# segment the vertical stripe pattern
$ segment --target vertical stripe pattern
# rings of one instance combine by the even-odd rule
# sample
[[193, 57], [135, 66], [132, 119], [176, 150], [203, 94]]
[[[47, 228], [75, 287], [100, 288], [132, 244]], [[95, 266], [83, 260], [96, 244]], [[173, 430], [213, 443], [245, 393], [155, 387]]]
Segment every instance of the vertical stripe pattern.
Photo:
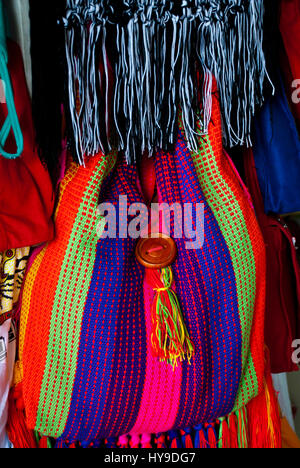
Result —
[[[157, 433], [215, 421], [244, 406], [262, 390], [264, 365], [263, 348], [263, 323], [265, 284], [264, 245], [252, 208], [236, 174], [222, 149], [221, 121], [217, 99], [213, 98], [213, 117], [207, 137], [201, 137], [200, 152], [191, 154], [180, 130], [175, 152], [171, 154], [160, 152], [156, 155], [155, 168], [159, 200], [170, 205], [178, 202], [181, 206], [203, 204], [204, 216], [199, 226], [193, 217], [191, 228], [204, 228], [204, 243], [201, 249], [188, 250], [187, 245], [191, 240], [187, 234], [176, 240], [179, 255], [173, 266], [176, 290], [186, 325], [195, 347], [195, 355], [190, 363], [183, 361], [174, 372], [166, 363], [156, 362], [151, 349], [151, 302], [153, 295], [145, 279], [145, 269], [139, 265], [134, 255], [136, 240], [130, 238], [98, 239], [96, 230], [99, 219], [95, 210], [99, 202], [111, 203], [115, 211], [118, 231], [123, 225], [118, 196], [127, 196], [127, 210], [131, 204], [144, 202], [139, 188], [137, 167], [126, 165], [123, 157], [97, 155], [89, 161], [86, 168], [78, 168], [72, 163], [62, 184], [56, 215], [56, 238], [38, 254], [26, 278], [21, 313], [20, 366], [24, 373], [23, 389], [29, 426], [44, 434], [72, 443], [79, 441], [87, 445], [101, 440], [126, 434]], [[175, 223], [171, 216], [171, 235], [175, 238]]]

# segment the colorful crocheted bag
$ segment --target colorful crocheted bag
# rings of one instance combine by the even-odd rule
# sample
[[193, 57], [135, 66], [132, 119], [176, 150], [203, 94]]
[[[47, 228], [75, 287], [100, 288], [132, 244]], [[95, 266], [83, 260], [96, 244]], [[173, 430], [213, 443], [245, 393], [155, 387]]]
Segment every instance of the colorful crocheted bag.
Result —
[[[183, 346], [187, 359], [177, 359], [177, 366], [165, 360], [158, 359], [153, 351], [153, 301], [170, 287], [165, 284], [153, 288], [148, 279], [148, 273], [135, 256], [136, 240], [131, 238], [99, 239], [96, 231], [99, 224], [98, 202], [109, 202], [115, 207], [117, 224], [119, 229], [119, 196], [127, 196], [127, 206], [143, 201], [139, 188], [137, 169], [113, 154], [107, 157], [100, 154], [88, 160], [85, 168], [71, 163], [61, 186], [56, 215], [56, 238], [37, 255], [26, 277], [21, 308], [19, 359], [16, 367], [14, 399], [17, 405], [11, 405], [9, 435], [15, 446], [33, 444], [32, 430], [39, 434], [41, 446], [47, 446], [52, 439], [56, 439], [56, 447], [99, 447], [103, 446], [136, 447], [276, 447], [280, 446], [280, 430], [277, 403], [266, 367], [263, 335], [265, 299], [265, 249], [253, 209], [234, 169], [222, 148], [221, 120], [217, 98], [213, 97], [213, 116], [208, 135], [200, 138], [200, 150], [196, 153], [190, 153], [184, 140], [181, 122], [176, 149], [173, 154], [158, 153], [154, 159], [159, 202], [170, 204], [201, 203], [204, 207], [204, 243], [202, 249], [186, 250], [186, 238], [175, 239], [178, 255], [172, 267], [174, 283], [169, 299], [174, 310], [180, 304], [184, 323], [179, 334], [190, 338], [189, 346]], [[24, 407], [28, 432], [24, 435], [25, 425], [21, 421]], [[175, 238], [175, 225], [171, 222], [171, 236]]]

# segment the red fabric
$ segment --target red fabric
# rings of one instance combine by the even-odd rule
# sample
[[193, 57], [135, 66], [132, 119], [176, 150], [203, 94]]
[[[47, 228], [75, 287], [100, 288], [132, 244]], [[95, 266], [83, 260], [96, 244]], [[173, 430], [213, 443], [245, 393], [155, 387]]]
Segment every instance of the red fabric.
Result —
[[[14, 94], [16, 108], [24, 138], [24, 151], [20, 158], [13, 160], [4, 159], [0, 154], [0, 252], [9, 249], [36, 245], [52, 239], [54, 235], [54, 227], [52, 219], [54, 204], [54, 196], [52, 186], [48, 172], [43, 166], [34, 147], [34, 131], [31, 113], [31, 103], [26, 84], [21, 52], [17, 44], [8, 41], [9, 68]], [[2, 127], [6, 114], [6, 104], [0, 104], [0, 124]], [[15, 144], [11, 134], [7, 144], [7, 149], [14, 148]]]
[[[281, 0], [280, 11], [280, 31], [282, 36], [285, 52], [286, 55], [281, 58], [281, 66], [285, 79], [288, 97], [299, 131], [300, 129], [300, 103], [293, 102], [292, 96], [298, 87], [299, 90], [299, 84], [296, 89], [292, 87], [293, 80], [300, 80], [300, 51], [299, 47], [300, 41], [300, 0]], [[300, 96], [300, 92], [297, 93], [298, 99]]]
[[297, 371], [298, 367], [292, 362], [292, 342], [300, 336], [300, 270], [291, 233], [284, 226], [282, 222], [271, 216], [265, 214], [262, 196], [260, 190], [252, 150], [248, 150], [245, 155], [245, 174], [249, 191], [253, 199], [257, 217], [265, 240], [267, 256], [267, 288], [265, 330], [265, 340], [270, 352], [271, 372], [276, 373]]
[[154, 163], [154, 157], [150, 157], [150, 159], [148, 155], [143, 155], [140, 169], [139, 173], [141, 188], [145, 201], [148, 205], [152, 202], [155, 194], [156, 184], [156, 179]]

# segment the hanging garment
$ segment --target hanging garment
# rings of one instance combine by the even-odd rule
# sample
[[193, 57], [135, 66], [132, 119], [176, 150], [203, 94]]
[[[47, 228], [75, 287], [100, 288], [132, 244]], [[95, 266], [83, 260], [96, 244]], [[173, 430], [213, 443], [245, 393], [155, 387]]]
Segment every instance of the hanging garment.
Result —
[[294, 418], [292, 410], [292, 406], [290, 397], [287, 376], [286, 372], [281, 374], [276, 374], [272, 375], [272, 378], [275, 391], [277, 392], [282, 416], [287, 420], [289, 425], [294, 432], [295, 430], [295, 425]]
[[[217, 98], [213, 97], [213, 120], [207, 137], [199, 139], [200, 151], [192, 153], [188, 150], [181, 120], [176, 150], [169, 154], [158, 152], [155, 158], [155, 171], [159, 203], [204, 204], [205, 235], [203, 247], [195, 250], [185, 247], [190, 237], [175, 238], [175, 225], [171, 222], [171, 234], [178, 250], [178, 256], [172, 267], [174, 282], [154, 291], [135, 255], [137, 240], [120, 235], [114, 238], [98, 239], [102, 219], [97, 210], [98, 203], [109, 203], [115, 208], [117, 228], [122, 230], [120, 196], [127, 196], [125, 209], [143, 200], [138, 184], [137, 168], [126, 164], [125, 158], [113, 152], [109, 157], [101, 154], [89, 159], [85, 167], [71, 163], [61, 186], [56, 215], [56, 238], [38, 254], [27, 275], [22, 296], [19, 357], [14, 390], [8, 427], [10, 439], [17, 448], [24, 442], [17, 437], [24, 425], [24, 413], [16, 409], [24, 404], [28, 431], [26, 445], [34, 428], [40, 435], [55, 438], [57, 447], [114, 445], [151, 447], [152, 439], [157, 447], [164, 439], [169, 446], [252, 447], [280, 447], [280, 425], [277, 405], [264, 353], [263, 331], [265, 300], [265, 249], [253, 210], [230, 163], [223, 153], [221, 121]], [[157, 358], [153, 344], [151, 311], [155, 297], [167, 291], [171, 297], [177, 297], [185, 327], [193, 347], [191, 354], [185, 346], [177, 362]]]
[[245, 173], [248, 187], [253, 199], [258, 221], [264, 237], [267, 255], [267, 285], [265, 331], [265, 339], [270, 352], [271, 369], [273, 373], [279, 373], [297, 371], [298, 367], [292, 362], [292, 342], [300, 336], [300, 271], [293, 239], [287, 227], [278, 217], [266, 215], [264, 211], [263, 201], [260, 190], [252, 151], [250, 149], [245, 155]]
[[11, 318], [4, 323], [0, 325], [0, 448], [9, 448], [11, 445], [6, 434], [6, 429], [8, 410], [8, 399], [10, 387], [12, 382], [16, 352], [16, 330]]
[[283, 67], [287, 83], [288, 94], [288, 98], [295, 116], [299, 130], [300, 130], [300, 54], [298, 46], [300, 38], [300, 6], [298, 0], [281, 0], [280, 5], [280, 30], [284, 46], [284, 50], [287, 60], [284, 58], [283, 63]]
[[12, 314], [14, 307], [18, 301], [21, 288], [26, 269], [27, 263], [29, 257], [30, 247], [26, 247], [24, 248], [7, 250], [2, 255], [0, 252], [0, 325], [2, 325], [7, 319], [12, 318]]
[[[74, 156], [81, 164], [85, 155], [94, 155], [101, 151], [109, 152], [111, 147], [124, 150], [128, 161], [133, 162], [145, 151], [152, 153], [160, 148], [167, 151], [174, 149], [177, 139], [177, 124], [179, 108], [181, 108], [184, 131], [190, 148], [197, 150], [197, 135], [196, 128], [201, 122], [201, 131], [206, 134], [211, 115], [212, 76], [216, 77], [220, 94], [225, 144], [231, 145], [251, 144], [251, 122], [256, 106], [263, 103], [264, 80], [268, 78], [263, 50], [264, 0], [236, 0], [213, 1], [199, 0], [173, 2], [137, 0], [133, 1], [67, 0], [65, 14], [62, 23], [66, 31], [66, 62], [68, 70], [68, 108], [70, 112], [73, 135]], [[113, 99], [109, 99], [111, 87]], [[76, 110], [79, 101], [80, 113]], [[114, 74], [108, 73], [111, 67]]]
[[292, 213], [300, 211], [300, 192], [298, 187], [300, 178], [300, 141], [294, 119], [289, 107], [282, 82], [277, 90], [275, 96], [267, 100], [261, 111], [257, 115], [255, 119], [253, 143], [253, 151], [259, 184], [264, 203], [265, 213], [282, 214]]
[[293, 238], [293, 243], [294, 243], [299, 263], [300, 263], [300, 215], [296, 213], [291, 216], [284, 217], [284, 221], [286, 222], [291, 233]]
[[29, 5], [29, 0], [2, 0], [5, 12], [6, 30], [8, 37], [18, 43], [22, 51], [24, 65], [26, 78], [29, 91], [31, 94], [32, 84], [31, 74], [30, 39]]
[[25, 248], [8, 250], [0, 254], [0, 448], [10, 448], [10, 443], [6, 434], [6, 429], [8, 410], [8, 396], [13, 377], [16, 352], [16, 327], [12, 319], [14, 309], [18, 301], [23, 280], [29, 256], [30, 248]]
[[32, 71], [32, 107], [37, 146], [40, 157], [46, 164], [54, 182], [56, 182], [59, 170], [58, 163], [62, 149], [61, 145], [62, 139], [62, 106], [65, 99], [63, 94], [68, 92], [65, 88], [66, 77], [64, 71], [64, 30], [58, 25], [58, 18], [62, 16], [65, 9], [65, 0], [52, 0], [48, 6], [46, 16], [44, 13], [44, 4], [35, 0], [30, 0], [30, 33], [31, 49]]
[[[2, 0], [0, 2], [0, 76], [1, 80], [0, 84], [1, 88], [1, 107], [5, 107], [5, 118], [3, 115], [3, 109], [1, 118], [4, 120], [1, 122], [2, 126], [0, 132], [0, 154], [9, 159], [13, 159], [18, 157], [22, 154], [24, 142], [23, 141], [23, 137], [19, 122], [14, 100], [14, 96], [7, 64], [8, 64], [8, 54], [6, 40], [6, 31], [4, 21]], [[10, 133], [12, 133], [14, 137], [16, 147], [10, 151], [7, 150], [6, 143]]]
[[[30, 101], [26, 85], [20, 48], [10, 40], [8, 46], [9, 61], [8, 66], [11, 76], [17, 112], [19, 116], [24, 138], [24, 150], [21, 157], [15, 160], [8, 160], [0, 156], [0, 252], [10, 249], [32, 246], [53, 239], [54, 229], [52, 218], [54, 203], [53, 191], [48, 172], [42, 164], [35, 150], [34, 137], [34, 131], [32, 122]], [[0, 105], [1, 121], [4, 120], [5, 105]], [[10, 149], [14, 150], [14, 141], [9, 137], [7, 144]]]
[[29, 256], [30, 248], [27, 247], [15, 250], [11, 249], [0, 254], [0, 448], [9, 448], [10, 444], [5, 432], [8, 412], [8, 397], [13, 375], [16, 352], [16, 329], [14, 321], [12, 320], [14, 309], [18, 301], [22, 285]]

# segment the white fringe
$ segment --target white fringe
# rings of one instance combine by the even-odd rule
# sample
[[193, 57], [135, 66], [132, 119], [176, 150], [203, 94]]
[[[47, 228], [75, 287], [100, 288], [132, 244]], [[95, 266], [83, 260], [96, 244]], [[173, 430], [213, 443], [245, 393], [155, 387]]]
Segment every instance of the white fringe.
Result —
[[[64, 20], [66, 31], [66, 50], [69, 79], [69, 101], [78, 162], [84, 163], [84, 155], [93, 155], [101, 151], [109, 151], [116, 136], [118, 149], [125, 152], [128, 163], [133, 163], [146, 151], [151, 155], [158, 147], [168, 151], [176, 143], [178, 114], [181, 109], [186, 139], [191, 150], [197, 150], [198, 138], [196, 129], [199, 122], [203, 134], [207, 133], [211, 115], [212, 99], [211, 95], [213, 76], [217, 81], [223, 120], [224, 140], [225, 146], [246, 145], [251, 146], [251, 122], [257, 106], [262, 105], [264, 100], [264, 83], [268, 76], [263, 50], [263, 28], [264, 0], [210, 0], [178, 0], [177, 5], [167, 0], [101, 0], [67, 0], [67, 14]], [[117, 57], [114, 67], [113, 103], [109, 103], [109, 85], [108, 62], [113, 48]], [[203, 73], [202, 106], [198, 106], [195, 70], [196, 60]], [[99, 69], [100, 60], [104, 68], [104, 78], [102, 81]], [[77, 92], [80, 102], [80, 113], [76, 112]], [[100, 109], [99, 91], [102, 97]]]

